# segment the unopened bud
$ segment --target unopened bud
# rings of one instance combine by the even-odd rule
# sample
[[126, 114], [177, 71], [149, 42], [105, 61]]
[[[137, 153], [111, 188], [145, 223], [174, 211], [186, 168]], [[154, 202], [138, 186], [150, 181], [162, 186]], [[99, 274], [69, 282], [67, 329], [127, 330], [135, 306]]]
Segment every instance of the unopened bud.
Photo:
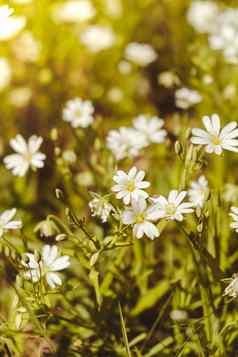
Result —
[[202, 211], [200, 207], [196, 207], [195, 212], [197, 217], [200, 218], [202, 213]]
[[57, 188], [55, 191], [56, 198], [59, 199], [63, 199], [64, 195], [62, 190]]
[[56, 239], [57, 242], [65, 240], [67, 237], [67, 235], [65, 234], [58, 234], [55, 239]]
[[180, 155], [182, 153], [183, 149], [181, 144], [178, 140], [177, 142], [176, 140], [175, 144], [174, 148], [175, 146], [175, 151], [177, 155]]
[[52, 140], [55, 141], [58, 139], [58, 132], [57, 128], [53, 128], [51, 131], [50, 135]]
[[200, 234], [203, 230], [203, 223], [201, 222], [197, 227], [197, 230]]
[[41, 258], [41, 256], [39, 252], [35, 250], [34, 253], [34, 255], [36, 262], [40, 262]]

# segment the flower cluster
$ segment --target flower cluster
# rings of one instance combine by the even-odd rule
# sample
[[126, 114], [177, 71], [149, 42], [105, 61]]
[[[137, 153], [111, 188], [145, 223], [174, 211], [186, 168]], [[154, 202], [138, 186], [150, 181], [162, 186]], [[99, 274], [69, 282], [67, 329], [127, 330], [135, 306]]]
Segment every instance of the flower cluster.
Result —
[[134, 127], [130, 128], [122, 127], [116, 130], [112, 130], [108, 133], [107, 140], [107, 146], [112, 152], [116, 159], [117, 160], [121, 160], [127, 157], [135, 157], [139, 155], [141, 149], [142, 149], [153, 143], [160, 143], [164, 142], [167, 134], [166, 130], [162, 128], [164, 124], [164, 121], [156, 116], [144, 115], [139, 115], [133, 120]]
[[230, 8], [222, 10], [213, 2], [209, 1], [204, 1], [196, 0], [192, 2], [191, 6], [188, 11], [187, 17], [189, 22], [198, 32], [203, 33], [208, 33], [209, 37], [209, 44], [212, 49], [222, 51], [224, 57], [228, 62], [233, 63], [237, 63], [238, 59], [238, 39], [237, 41], [238, 29], [237, 19], [238, 13], [238, 9], [234, 8]]
[[133, 225], [133, 235], [137, 238], [141, 238], [144, 234], [151, 239], [159, 236], [159, 231], [157, 226], [151, 222], [156, 222], [161, 219], [169, 220], [182, 221], [184, 216], [182, 215], [193, 212], [193, 204], [190, 202], [182, 202], [187, 194], [186, 190], [179, 193], [177, 190], [172, 190], [167, 198], [163, 196], [153, 197], [149, 197], [149, 194], [143, 190], [150, 186], [149, 182], [143, 180], [145, 175], [143, 170], [138, 171], [136, 167], [134, 167], [129, 170], [128, 174], [123, 171], [119, 170], [113, 178], [116, 183], [112, 188], [112, 192], [116, 192], [116, 198], [122, 200], [125, 205], [131, 205], [122, 212], [122, 222], [127, 225]]

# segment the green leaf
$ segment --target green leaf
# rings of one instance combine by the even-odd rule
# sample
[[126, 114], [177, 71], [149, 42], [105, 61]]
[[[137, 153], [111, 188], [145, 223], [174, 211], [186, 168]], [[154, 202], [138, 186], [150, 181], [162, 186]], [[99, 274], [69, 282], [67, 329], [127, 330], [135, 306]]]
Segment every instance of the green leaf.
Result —
[[118, 303], [120, 317], [121, 327], [123, 339], [126, 351], [127, 357], [131, 357], [131, 355], [128, 339], [127, 335], [125, 322], [123, 316], [121, 306], [119, 301], [119, 305]]
[[140, 299], [136, 305], [131, 312], [133, 316], [135, 316], [148, 309], [154, 306], [159, 299], [168, 291], [169, 287], [169, 283], [166, 281], [162, 281], [155, 287], [147, 291]]
[[164, 340], [157, 344], [153, 347], [151, 349], [148, 353], [143, 356], [145, 357], [159, 356], [158, 353], [160, 352], [166, 347], [173, 343], [174, 339], [170, 336], [164, 339]]

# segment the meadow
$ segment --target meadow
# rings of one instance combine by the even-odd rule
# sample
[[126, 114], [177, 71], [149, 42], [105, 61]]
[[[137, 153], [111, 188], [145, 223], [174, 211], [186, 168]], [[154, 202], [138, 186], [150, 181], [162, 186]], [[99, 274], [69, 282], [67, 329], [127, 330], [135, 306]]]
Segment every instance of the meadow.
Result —
[[238, 63], [238, 3], [233, 0], [4, 0], [0, 4], [0, 353], [4, 357], [98, 357], [238, 357]]

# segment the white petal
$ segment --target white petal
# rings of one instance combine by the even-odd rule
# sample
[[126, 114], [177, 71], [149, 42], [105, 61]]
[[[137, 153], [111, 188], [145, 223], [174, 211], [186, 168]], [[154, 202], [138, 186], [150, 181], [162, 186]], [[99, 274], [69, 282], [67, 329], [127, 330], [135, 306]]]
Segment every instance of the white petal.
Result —
[[175, 203], [178, 193], [178, 192], [177, 190], [173, 190], [171, 191], [170, 192], [168, 198], [168, 202], [171, 203]]
[[211, 117], [211, 123], [213, 128], [213, 132], [217, 135], [219, 135], [220, 129], [220, 119], [218, 115], [217, 114], [213, 114]]
[[206, 116], [203, 116], [202, 120], [204, 125], [206, 129], [209, 133], [213, 133], [213, 126], [212, 126], [210, 117]]
[[7, 210], [3, 212], [0, 216], [0, 220], [1, 224], [5, 224], [4, 225], [6, 224], [15, 216], [16, 212], [16, 208], [12, 208], [14, 209]]
[[137, 172], [137, 168], [135, 167], [133, 167], [129, 170], [128, 175], [129, 179], [134, 179], [136, 175]]
[[35, 135], [34, 135], [30, 137], [28, 143], [29, 148], [29, 152], [32, 154], [36, 153], [39, 149], [43, 141], [42, 137], [38, 137]]
[[149, 222], [145, 222], [144, 225], [144, 231], [147, 236], [151, 239], [155, 239], [154, 238], [159, 236], [159, 231], [158, 229], [153, 223]]
[[207, 145], [210, 141], [210, 139], [209, 138], [201, 137], [193, 137], [191, 138], [191, 142], [192, 144], [201, 145]]
[[57, 285], [61, 285], [62, 283], [62, 282], [59, 276], [55, 273], [50, 272], [46, 274], [46, 278], [47, 282], [51, 288], [55, 288]]
[[186, 191], [181, 191], [178, 195], [175, 201], [175, 205], [177, 206], [182, 202], [185, 197], [186, 197], [187, 193]]
[[135, 216], [134, 212], [130, 209], [126, 210], [122, 213], [122, 220], [123, 224], [129, 225], [127, 224], [133, 224], [135, 221]]
[[59, 271], [63, 270], [69, 266], [70, 265], [69, 256], [62, 256], [54, 260], [52, 264], [51, 265], [51, 271]]
[[25, 154], [27, 151], [28, 150], [26, 141], [25, 140], [22, 136], [23, 135], [18, 134], [15, 138], [10, 140], [10, 146], [17, 152], [21, 154]]

